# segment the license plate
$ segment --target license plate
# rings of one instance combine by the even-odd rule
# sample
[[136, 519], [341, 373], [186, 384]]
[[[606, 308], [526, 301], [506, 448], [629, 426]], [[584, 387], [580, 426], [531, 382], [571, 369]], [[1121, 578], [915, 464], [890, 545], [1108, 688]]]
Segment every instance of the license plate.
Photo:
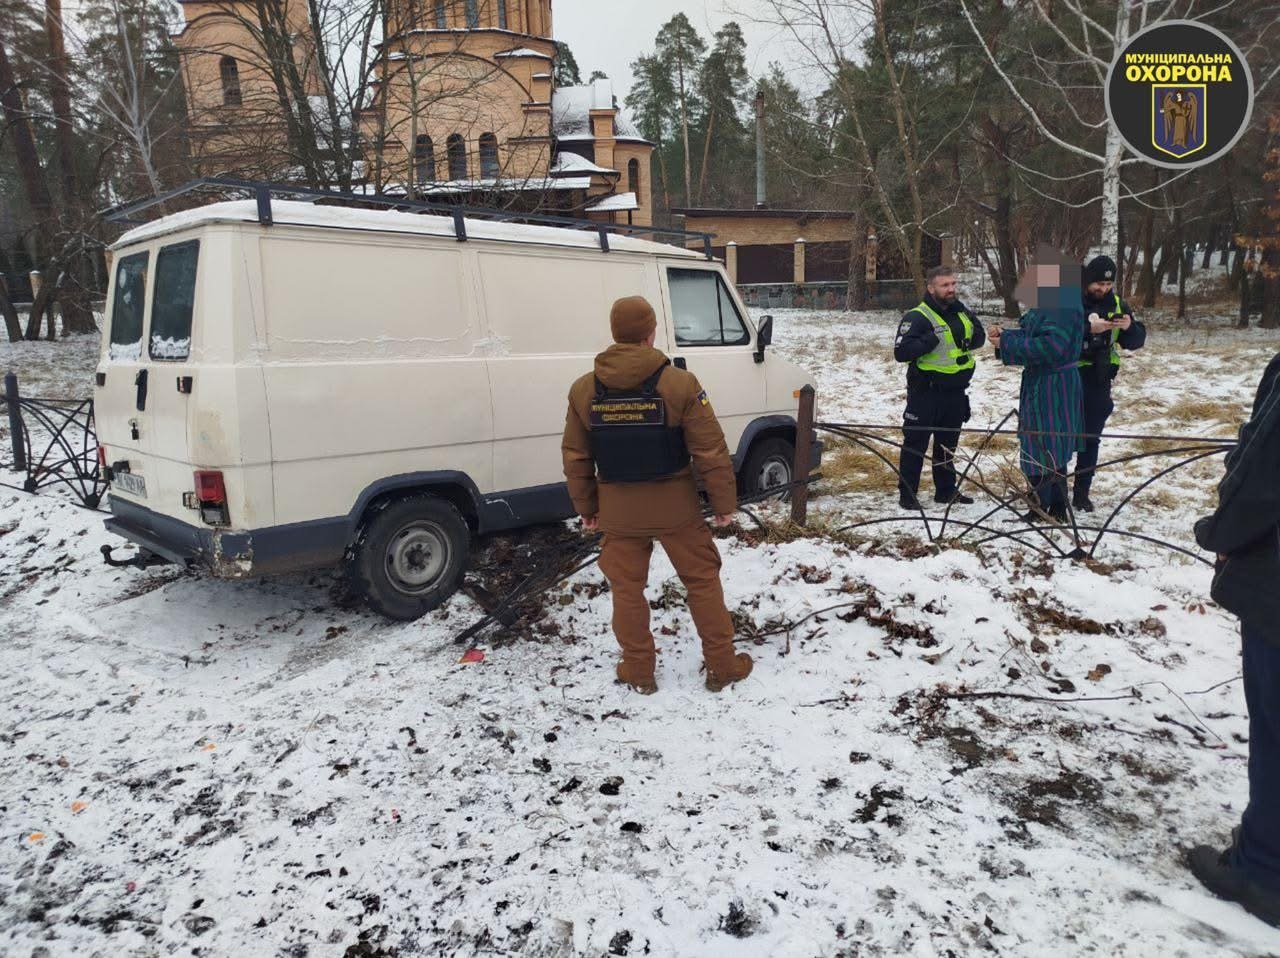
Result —
[[143, 476], [130, 473], [116, 472], [112, 481], [113, 486], [128, 494], [142, 498], [146, 498], [146, 491], [145, 480]]

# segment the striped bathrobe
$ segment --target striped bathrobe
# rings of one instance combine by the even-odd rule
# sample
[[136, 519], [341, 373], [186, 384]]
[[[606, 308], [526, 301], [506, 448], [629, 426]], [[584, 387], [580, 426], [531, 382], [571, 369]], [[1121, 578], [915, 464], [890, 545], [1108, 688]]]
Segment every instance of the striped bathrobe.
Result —
[[[1020, 329], [1004, 331], [1000, 343], [1000, 358], [1005, 365], [1023, 366], [1019, 408], [1021, 469], [1034, 482], [1049, 473], [1065, 475], [1082, 441], [1071, 435], [1083, 432], [1082, 384], [1077, 366], [1083, 337], [1083, 315], [1079, 303], [1071, 307], [1068, 293], [1060, 308], [1038, 308], [1028, 311], [1020, 320]], [[1060, 435], [1032, 435], [1041, 432], [1052, 432]]]

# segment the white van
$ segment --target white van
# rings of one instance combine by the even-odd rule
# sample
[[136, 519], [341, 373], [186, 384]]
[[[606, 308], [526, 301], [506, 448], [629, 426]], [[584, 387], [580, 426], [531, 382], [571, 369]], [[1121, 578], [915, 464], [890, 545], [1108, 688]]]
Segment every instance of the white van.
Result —
[[456, 589], [466, 567], [471, 536], [566, 518], [574, 514], [562, 480], [560, 443], [570, 384], [611, 341], [608, 319], [611, 302], [624, 295], [646, 295], [660, 316], [656, 345], [700, 377], [723, 424], [745, 493], [790, 481], [797, 390], [811, 379], [803, 370], [766, 353], [772, 321], [756, 330], [720, 263], [671, 245], [574, 229], [276, 201], [264, 223], [254, 201], [230, 201], [164, 217], [128, 232], [115, 245], [106, 329], [96, 374], [95, 407], [101, 461], [111, 482], [109, 529], [141, 547], [135, 563], [166, 560], [205, 568], [220, 577], [245, 577], [350, 563], [353, 580], [373, 607], [396, 618], [413, 618], [438, 605]]

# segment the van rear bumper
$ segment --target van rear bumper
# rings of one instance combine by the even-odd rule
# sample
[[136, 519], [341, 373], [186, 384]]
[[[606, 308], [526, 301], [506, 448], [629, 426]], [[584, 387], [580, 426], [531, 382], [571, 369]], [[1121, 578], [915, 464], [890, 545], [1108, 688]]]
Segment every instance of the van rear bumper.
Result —
[[138, 525], [116, 516], [103, 521], [107, 531], [133, 542], [141, 549], [174, 563], [188, 565], [197, 557], [198, 549], [181, 541], [179, 537], [159, 535], [151, 529]]
[[291, 572], [334, 565], [341, 559], [347, 542], [347, 522], [342, 518], [248, 531], [235, 531], [196, 526], [113, 496], [110, 502], [112, 517], [104, 521], [107, 530], [135, 543], [142, 549], [178, 564], [200, 566], [220, 577], [233, 578]]

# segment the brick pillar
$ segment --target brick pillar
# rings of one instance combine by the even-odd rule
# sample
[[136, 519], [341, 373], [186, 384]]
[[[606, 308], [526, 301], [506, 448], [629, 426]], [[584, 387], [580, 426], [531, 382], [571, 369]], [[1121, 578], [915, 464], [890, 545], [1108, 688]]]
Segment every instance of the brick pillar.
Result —
[[726, 270], [731, 283], [737, 285], [737, 255], [738, 251], [736, 242], [730, 241], [726, 244], [725, 253], [725, 260]]
[[803, 238], [799, 238], [795, 241], [794, 250], [794, 284], [801, 285], [805, 283], [806, 270], [805, 267], [805, 251], [806, 243]]

